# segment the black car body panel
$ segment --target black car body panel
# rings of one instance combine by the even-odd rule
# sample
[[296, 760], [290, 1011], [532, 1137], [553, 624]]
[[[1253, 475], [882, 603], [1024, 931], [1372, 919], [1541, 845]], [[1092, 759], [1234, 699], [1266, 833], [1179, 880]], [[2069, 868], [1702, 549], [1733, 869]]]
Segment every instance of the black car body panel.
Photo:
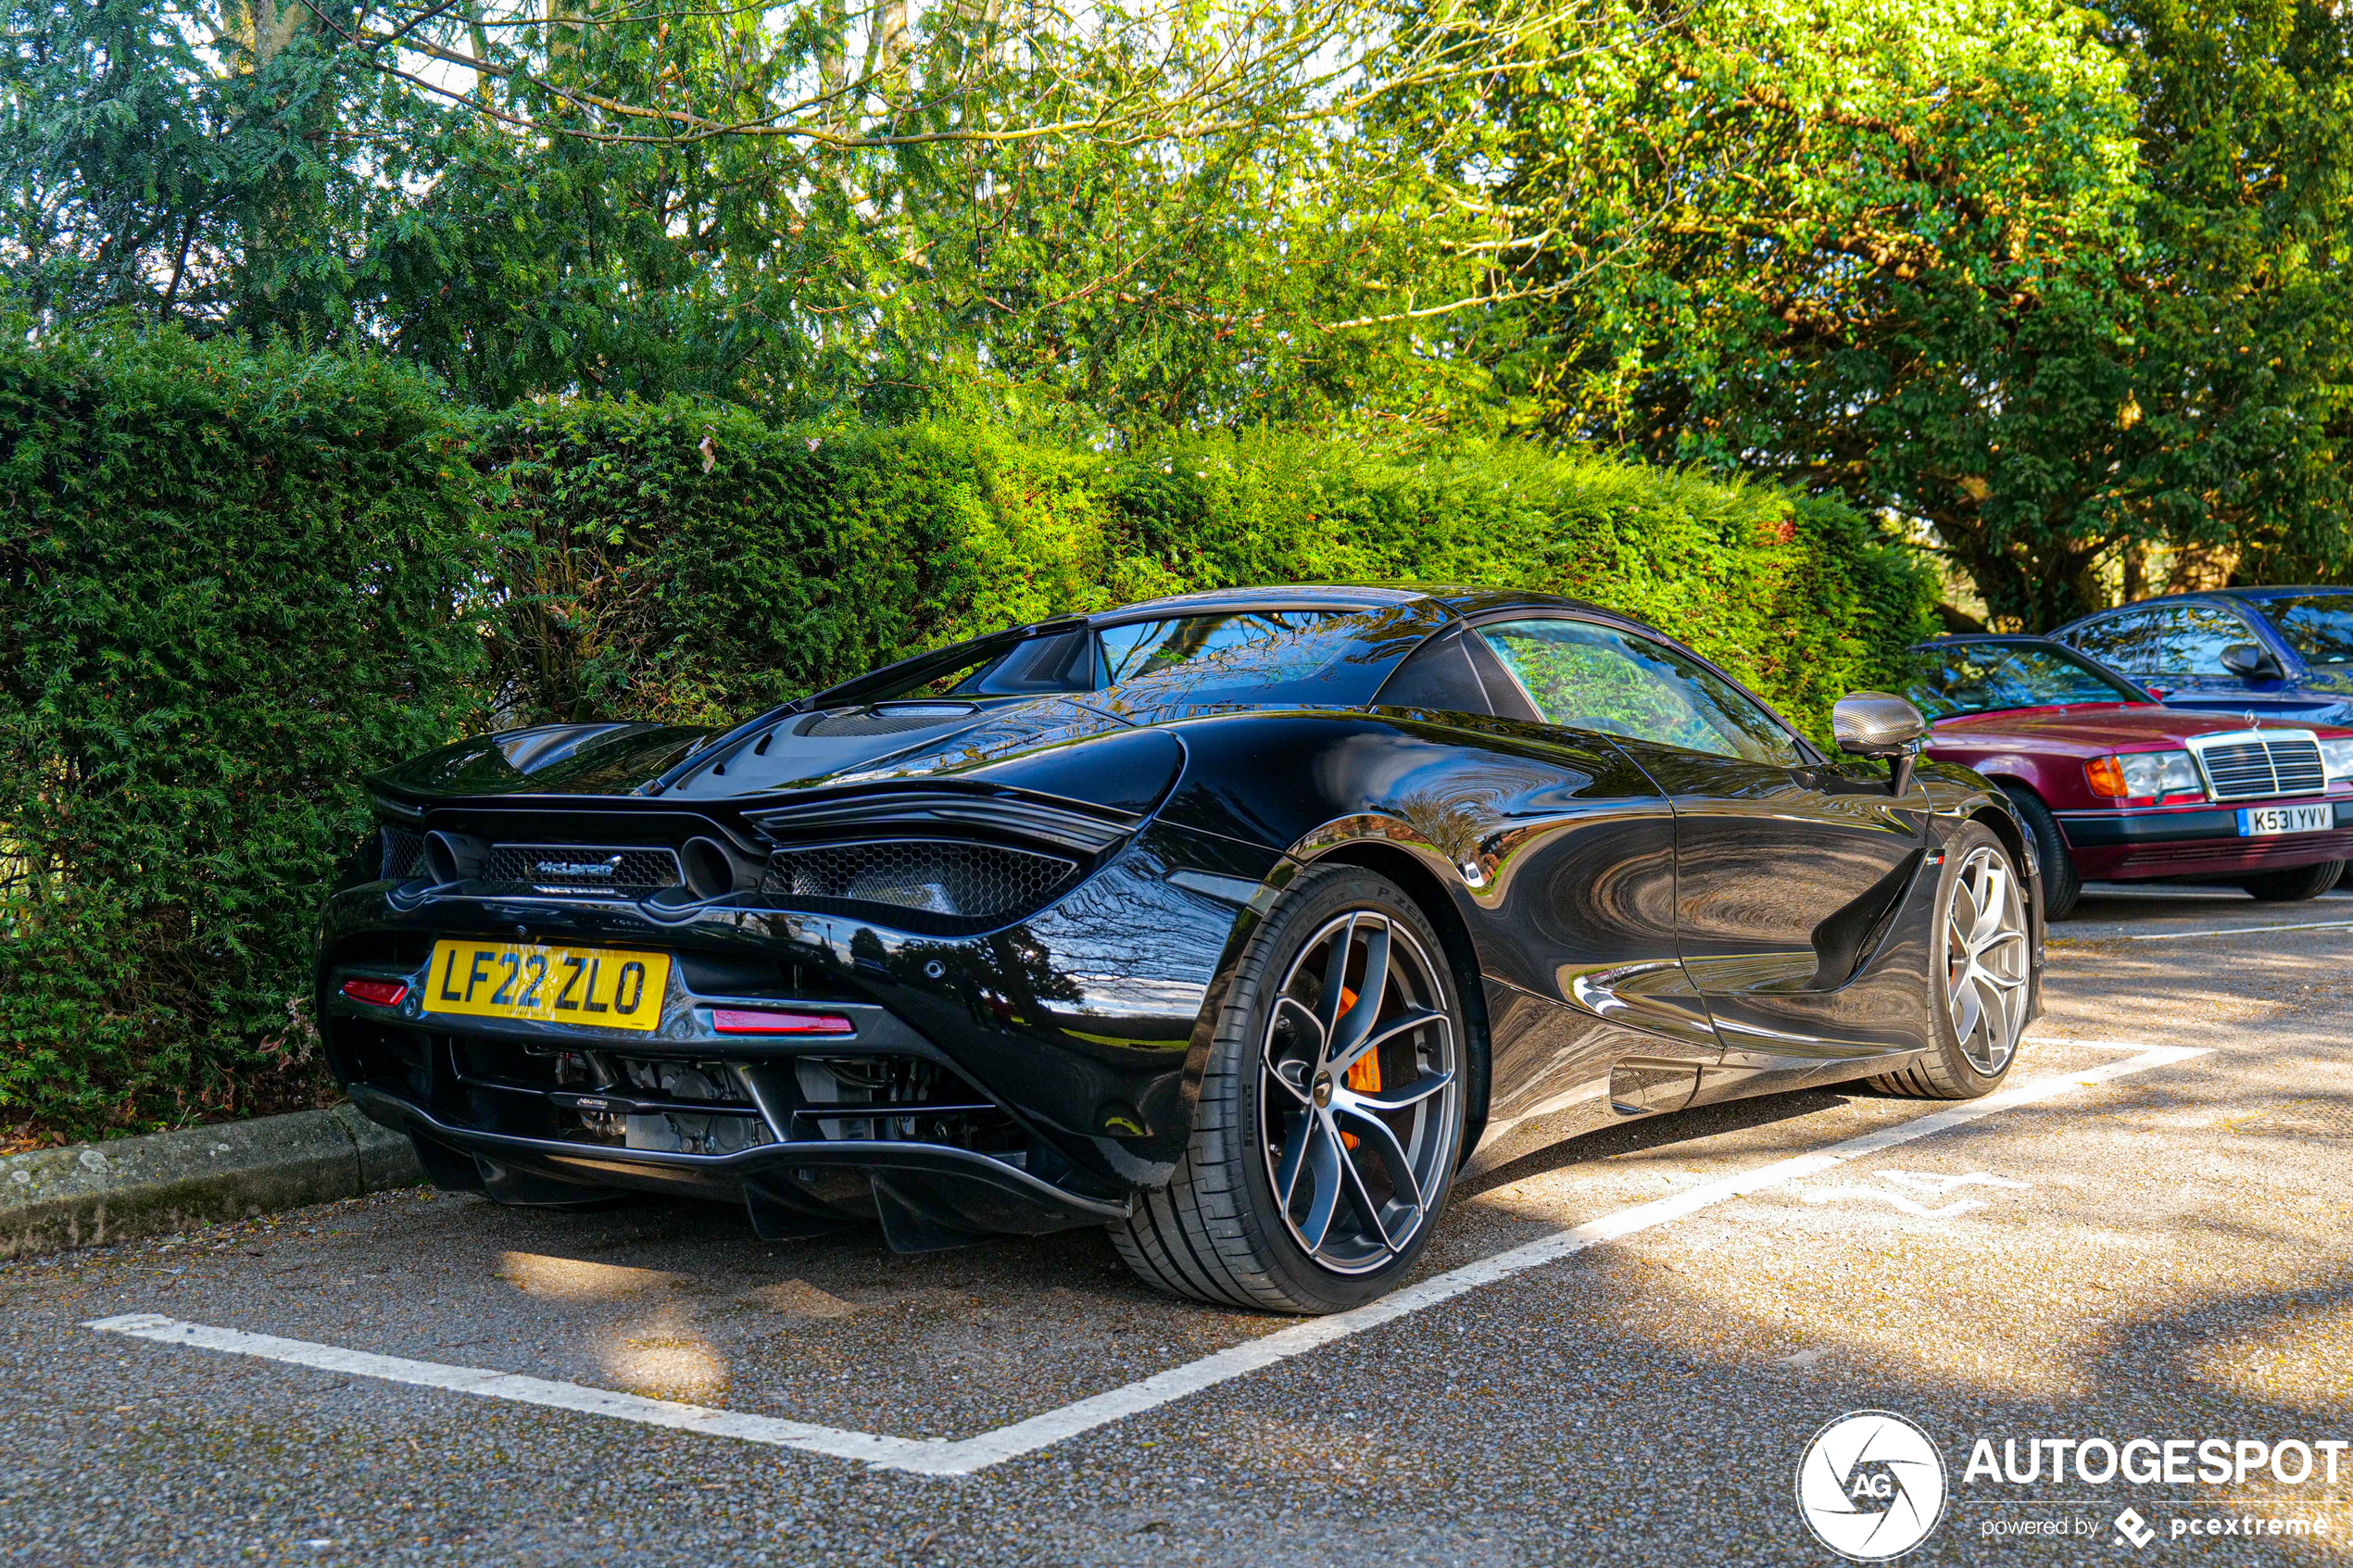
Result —
[[[381, 825], [332, 894], [321, 927], [316, 999], [333, 1064], [368, 1115], [416, 1135], [437, 1180], [529, 1203], [586, 1198], [613, 1189], [686, 1190], [744, 1201], [761, 1233], [780, 1236], [864, 1215], [904, 1248], [1101, 1222], [1168, 1180], [1187, 1147], [1200, 1077], [1233, 967], [1255, 925], [1302, 868], [1334, 858], [1380, 870], [1420, 903], [1442, 935], [1470, 1012], [1471, 1146], [1542, 1115], [1554, 1128], [1892, 1070], [1927, 1047], [1936, 866], [1962, 821], [1989, 821], [2032, 877], [2032, 854], [2002, 792], [1963, 770], [1925, 763], [1894, 797], [1884, 764], [1834, 760], [1793, 739], [1794, 765], [1762, 764], [1541, 721], [1466, 628], [1510, 617], [1583, 620], [1667, 642], [1626, 618], [1545, 596], [1438, 589], [1295, 588], [1195, 596], [1008, 633], [894, 667], [719, 733], [638, 724], [542, 726], [449, 746], [376, 777]], [[520, 947], [668, 954], [668, 985], [648, 1028], [453, 1014], [463, 972]], [[1217, 616], [1249, 618], [1262, 639], [1226, 659]], [[1110, 660], [1149, 633], [1161, 650], [1125, 680]], [[743, 1016], [823, 1030], [810, 1035], [739, 1034]]]

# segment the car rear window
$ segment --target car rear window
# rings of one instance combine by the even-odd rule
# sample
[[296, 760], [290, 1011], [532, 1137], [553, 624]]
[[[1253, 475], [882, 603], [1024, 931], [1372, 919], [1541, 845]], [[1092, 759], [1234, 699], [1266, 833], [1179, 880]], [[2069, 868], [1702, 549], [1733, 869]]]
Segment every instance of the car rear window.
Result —
[[1104, 688], [1126, 709], [1236, 705], [1361, 705], [1368, 702], [1388, 671], [1418, 640], [1419, 621], [1399, 608], [1372, 610], [1273, 610], [1189, 615], [1105, 627], [1099, 632]]
[[815, 695], [817, 703], [1101, 694], [1117, 709], [1135, 710], [1202, 706], [1362, 706], [1369, 703], [1385, 677], [1428, 631], [1424, 614], [1410, 604], [1361, 609], [1291, 609], [1206, 612], [1123, 622], [1101, 628], [1060, 624], [1026, 638], [996, 634], [921, 657]]
[[2276, 597], [2264, 600], [2262, 606], [2289, 644], [2308, 663], [2317, 667], [2353, 665], [2353, 593]]

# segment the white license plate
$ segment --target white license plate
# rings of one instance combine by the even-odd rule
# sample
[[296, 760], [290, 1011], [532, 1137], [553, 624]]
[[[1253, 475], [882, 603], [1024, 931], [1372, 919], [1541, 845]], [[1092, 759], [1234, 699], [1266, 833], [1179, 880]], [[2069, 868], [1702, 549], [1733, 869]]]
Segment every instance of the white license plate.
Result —
[[2334, 827], [2334, 804], [2324, 803], [2312, 805], [2275, 806], [2239, 809], [2236, 812], [2239, 836], [2270, 836], [2324, 831]]

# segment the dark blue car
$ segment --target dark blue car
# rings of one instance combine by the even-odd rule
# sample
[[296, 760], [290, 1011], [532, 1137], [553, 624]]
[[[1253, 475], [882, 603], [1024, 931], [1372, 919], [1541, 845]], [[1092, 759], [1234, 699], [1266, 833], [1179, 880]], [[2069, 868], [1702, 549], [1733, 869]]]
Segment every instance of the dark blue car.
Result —
[[2353, 587], [2287, 586], [2240, 588], [2167, 596], [2086, 616], [2056, 630], [2049, 635], [2128, 675], [2171, 707], [2253, 714], [2262, 719], [2305, 723], [2353, 723]]

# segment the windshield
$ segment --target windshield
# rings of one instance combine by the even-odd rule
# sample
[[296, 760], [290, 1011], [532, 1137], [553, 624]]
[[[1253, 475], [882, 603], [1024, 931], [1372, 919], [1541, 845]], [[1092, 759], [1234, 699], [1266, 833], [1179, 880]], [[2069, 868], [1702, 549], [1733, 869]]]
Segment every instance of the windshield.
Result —
[[2353, 592], [2271, 598], [2262, 601], [2262, 607], [2293, 648], [2309, 664], [2316, 667], [2353, 665]]
[[1961, 643], [1919, 646], [1906, 695], [1930, 719], [2033, 707], [2147, 702], [2147, 697], [2062, 646], [2040, 643]]

